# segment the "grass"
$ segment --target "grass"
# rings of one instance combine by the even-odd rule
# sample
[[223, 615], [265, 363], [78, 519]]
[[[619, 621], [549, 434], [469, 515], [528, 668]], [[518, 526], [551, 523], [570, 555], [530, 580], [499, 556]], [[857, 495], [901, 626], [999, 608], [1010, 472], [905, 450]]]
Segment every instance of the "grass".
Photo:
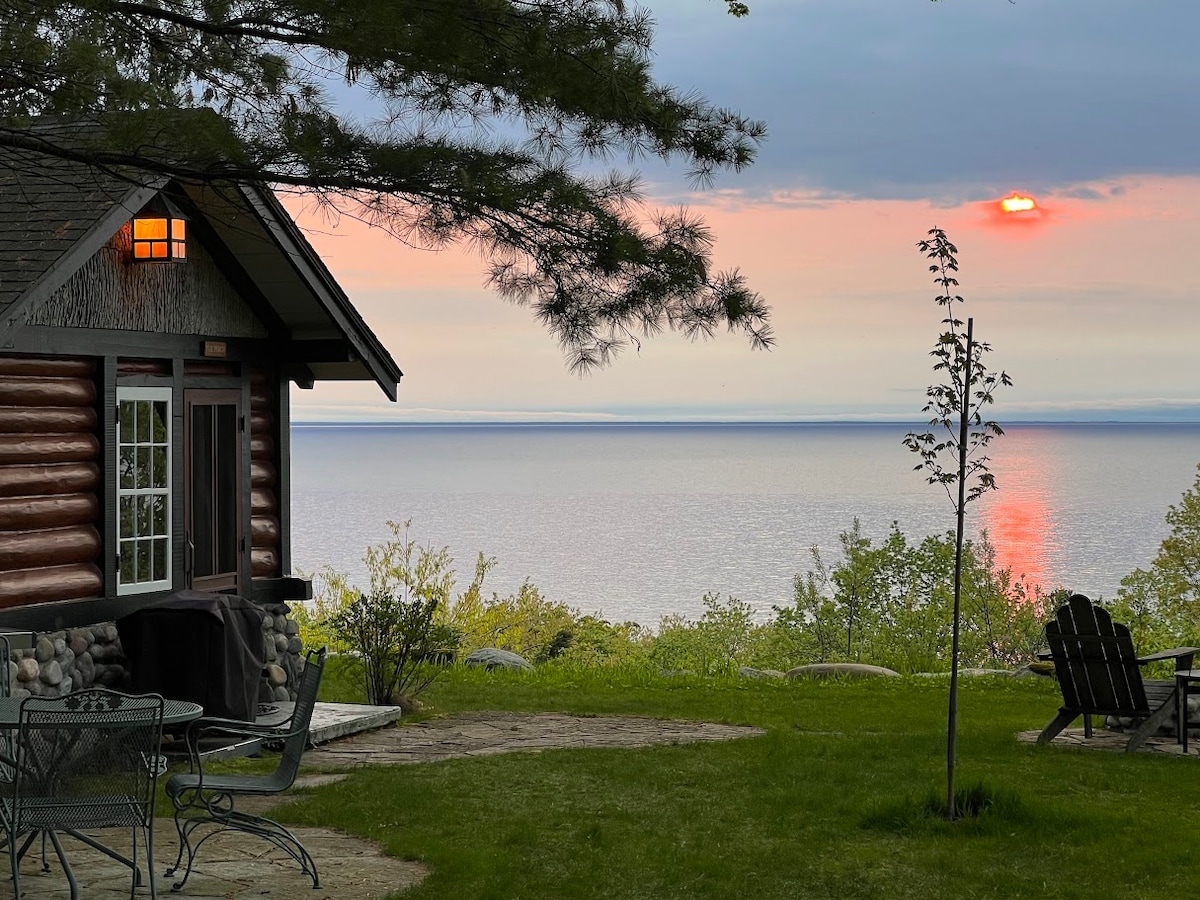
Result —
[[[848, 682], [768, 682], [651, 677], [639, 672], [610, 673], [548, 668], [531, 676], [460, 671], [433, 687], [425, 699], [443, 712], [483, 709], [646, 715], [759, 725], [765, 736], [728, 742], [622, 750], [558, 750], [355, 771], [348, 781], [316, 790], [279, 811], [289, 822], [335, 827], [380, 842], [391, 855], [424, 861], [434, 874], [406, 897], [547, 898], [784, 898], [1075, 897], [1140, 898], [1188, 895], [1193, 887], [1200, 771], [1197, 760], [1036, 747], [1016, 742], [1014, 732], [1043, 726], [1057, 707], [1055, 687], [1044, 681], [967, 679], [962, 686], [958, 768], [965, 799], [981, 808], [980, 816], [951, 825], [935, 813], [944, 800], [946, 686], [944, 681], [914, 678]], [[349, 690], [346, 673], [333, 669], [328, 694]]]

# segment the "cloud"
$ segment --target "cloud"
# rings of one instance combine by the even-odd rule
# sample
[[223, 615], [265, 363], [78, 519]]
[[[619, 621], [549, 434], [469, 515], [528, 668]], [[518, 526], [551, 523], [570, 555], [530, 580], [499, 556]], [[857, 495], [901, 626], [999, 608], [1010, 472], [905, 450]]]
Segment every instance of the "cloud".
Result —
[[884, 0], [831, 3], [759, 0], [746, 20], [722, 22], [694, 15], [695, 0], [656, 0], [658, 77], [768, 121], [770, 136], [755, 167], [717, 182], [760, 198], [795, 191], [809, 196], [926, 199], [947, 203], [978, 201], [1005, 194], [1016, 185], [1041, 194], [1134, 174], [1182, 175], [1200, 172], [1200, 118], [1194, 114], [1195, 97], [1200, 94], [1200, 67], [1195, 64], [1194, 34], [1200, 33], [1200, 5], [1190, 0], [1166, 0], [1151, 7], [1117, 0], [1061, 0], [1053, 4], [988, 2], [906, 3]]

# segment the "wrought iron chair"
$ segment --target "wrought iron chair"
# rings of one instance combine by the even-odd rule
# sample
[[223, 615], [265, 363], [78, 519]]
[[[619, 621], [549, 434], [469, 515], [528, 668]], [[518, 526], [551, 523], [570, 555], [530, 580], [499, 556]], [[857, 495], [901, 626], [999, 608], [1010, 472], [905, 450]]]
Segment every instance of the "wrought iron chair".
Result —
[[[0, 783], [11, 783], [14, 776], [11, 766], [13, 752], [11, 746], [13, 732], [5, 728], [0, 728]], [[7, 698], [11, 696], [11, 677], [9, 669], [11, 658], [11, 648], [8, 638], [0, 632], [0, 690], [0, 697]]]
[[[21, 702], [18, 728], [11, 736], [11, 780], [0, 800], [0, 822], [6, 830], [15, 898], [21, 900], [20, 863], [36, 837], [49, 838], [69, 883], [72, 900], [78, 897], [78, 885], [59, 838], [60, 831], [132, 868], [131, 898], [142, 880], [138, 866], [138, 831], [143, 835], [152, 898], [156, 897], [153, 856], [153, 806], [157, 779], [163, 767], [160, 754], [164, 699], [157, 695], [129, 695], [103, 689], [89, 689], [54, 698], [29, 697]], [[119, 827], [132, 829], [132, 858], [127, 858], [80, 830]]]
[[[175, 822], [179, 835], [179, 854], [175, 863], [165, 874], [175, 875], [187, 854], [184, 876], [171, 887], [173, 891], [180, 891], [186, 883], [201, 845], [215, 834], [232, 830], [258, 835], [288, 853], [312, 879], [314, 890], [320, 887], [315, 861], [294, 834], [281, 824], [267, 817], [237, 810], [234, 805], [238, 796], [278, 794], [291, 787], [296, 777], [302, 755], [309, 743], [309, 729], [325, 661], [326, 650], [308, 651], [292, 715], [286, 722], [269, 727], [223, 719], [201, 718], [188, 727], [189, 772], [172, 775], [166, 783], [166, 792], [175, 807]], [[271, 774], [258, 776], [204, 773], [200, 741], [213, 736], [256, 738], [283, 745], [279, 763]], [[213, 829], [195, 841], [195, 834], [207, 825]]]
[[0, 676], [0, 697], [7, 697], [11, 696], [11, 681], [9, 669], [11, 658], [11, 647], [8, 638], [4, 634], [0, 633]]

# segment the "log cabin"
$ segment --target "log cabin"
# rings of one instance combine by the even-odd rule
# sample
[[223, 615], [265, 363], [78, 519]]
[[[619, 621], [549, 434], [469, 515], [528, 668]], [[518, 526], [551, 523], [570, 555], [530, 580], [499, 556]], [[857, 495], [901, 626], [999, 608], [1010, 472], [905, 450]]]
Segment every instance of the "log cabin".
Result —
[[289, 522], [289, 391], [325, 380], [372, 380], [394, 401], [402, 374], [274, 194], [263, 185], [138, 178], [9, 149], [0, 159], [0, 627], [47, 632], [114, 620], [184, 589], [238, 594], [267, 608], [311, 597], [311, 584], [292, 574]]

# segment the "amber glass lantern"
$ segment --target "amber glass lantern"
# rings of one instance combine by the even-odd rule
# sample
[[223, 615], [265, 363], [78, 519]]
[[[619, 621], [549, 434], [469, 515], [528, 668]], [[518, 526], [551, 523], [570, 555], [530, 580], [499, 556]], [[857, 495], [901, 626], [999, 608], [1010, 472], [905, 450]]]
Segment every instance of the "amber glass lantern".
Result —
[[181, 262], [186, 260], [186, 217], [169, 199], [159, 194], [132, 218], [132, 240], [133, 260], [139, 262]]

